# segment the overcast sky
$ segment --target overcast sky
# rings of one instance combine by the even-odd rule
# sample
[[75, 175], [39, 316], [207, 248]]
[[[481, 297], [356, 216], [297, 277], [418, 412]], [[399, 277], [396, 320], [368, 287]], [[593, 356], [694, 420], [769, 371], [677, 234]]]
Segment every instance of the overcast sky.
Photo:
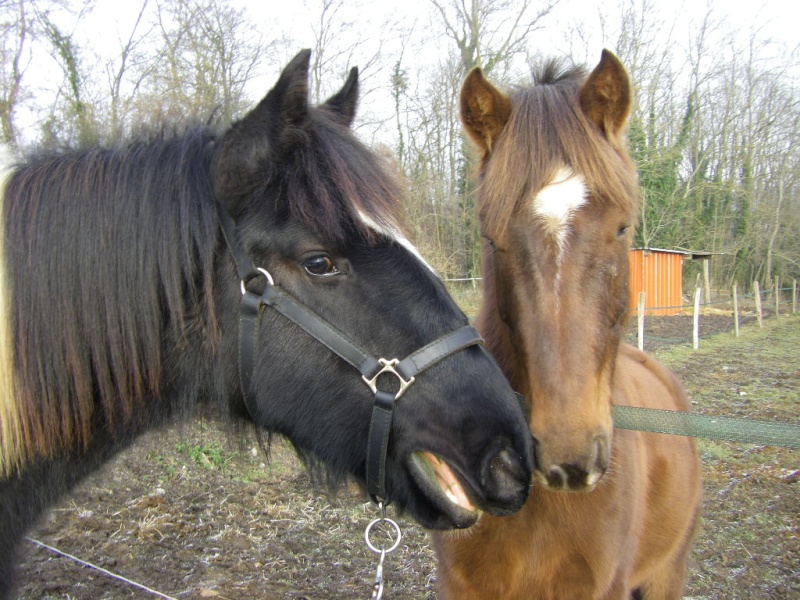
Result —
[[[800, 46], [800, 2], [783, 0], [750, 1], [736, 0], [650, 0], [665, 22], [676, 20], [679, 26], [673, 35], [676, 43], [682, 43], [691, 29], [710, 9], [717, 20], [733, 29], [739, 30], [742, 36], [748, 36], [752, 28], [757, 28], [761, 39], [770, 37], [790, 47]], [[318, 1], [302, 2], [296, 0], [235, 0], [235, 4], [245, 7], [267, 38], [280, 31], [297, 41], [297, 49], [313, 46], [312, 23], [318, 19]], [[590, 56], [599, 56], [601, 49], [612, 45], [613, 40], [603, 39], [596, 21], [599, 5], [608, 15], [617, 12], [611, 3], [599, 3], [595, 0], [561, 0], [555, 11], [544, 20], [544, 28], [532, 42], [532, 47], [546, 53], [551, 48], [562, 47], [564, 32], [579, 19], [595, 32], [589, 50]], [[351, 9], [343, 11], [356, 23], [356, 29], [369, 36], [390, 14], [410, 26], [415, 25], [415, 36], [418, 40], [431, 33], [430, 18], [430, 3], [426, 0], [382, 0], [378, 2], [344, 3]], [[117, 0], [96, 0], [96, 6], [89, 18], [89, 28], [92, 43], [113, 48], [118, 47], [118, 32], [126, 36], [133, 23], [140, 3], [136, 0], [122, 3]], [[417, 56], [417, 61], [437, 60], [436, 52]], [[393, 31], [382, 31], [382, 37], [391, 39]], [[626, 5], [630, 2], [640, 4], [642, 0], [620, 0]]]
[[[444, 39], [440, 24], [431, 20], [432, 11], [429, 0], [381, 0], [355, 3], [345, 1], [342, 16], [353, 21], [353, 33], [369, 40], [354, 58], [355, 66], [363, 67], [380, 45], [386, 61], [382, 72], [373, 74], [372, 95], [366, 98], [362, 106], [381, 103], [376, 113], [385, 112], [388, 119], [394, 110], [389, 99], [389, 70], [400, 54], [402, 28], [414, 30], [404, 57], [404, 65], [414, 74], [434, 67], [444, 55], [440, 44], [452, 44]], [[623, 6], [639, 6], [644, 2], [654, 5], [657, 21], [677, 24], [670, 34], [666, 27], [658, 35], [669, 35], [679, 57], [703, 16], [710, 10], [721, 29], [737, 31], [742, 40], [746, 40], [755, 28], [760, 40], [771, 38], [778, 42], [771, 51], [784, 62], [791, 49], [800, 45], [800, 1], [769, 0], [759, 3], [734, 0], [619, 0]], [[542, 21], [543, 28], [532, 35], [529, 45], [531, 52], [543, 54], [569, 54], [576, 62], [595, 64], [603, 47], [614, 50], [613, 23], [605, 39], [599, 26], [598, 6], [612, 19], [622, 10], [607, 2], [601, 4], [594, 0], [561, 0], [555, 10]], [[233, 0], [234, 4], [245, 8], [266, 41], [284, 35], [294, 41], [294, 47], [286, 48], [284, 56], [271, 57], [260, 66], [259, 78], [254, 80], [248, 94], [255, 103], [274, 82], [280, 67], [301, 48], [314, 46], [313, 24], [318, 23], [321, 0]], [[94, 9], [73, 32], [83, 52], [92, 47], [105, 60], [119, 55], [120, 41], [130, 35], [141, 1], [96, 0]], [[570, 48], [564, 37], [577, 22], [582, 22], [591, 35], [584, 56], [576, 55], [579, 47]], [[56, 78], [46, 70], [58, 67], [52, 61], [32, 71], [50, 86], [60, 86], [61, 72]], [[401, 27], [387, 28], [382, 25], [389, 17]], [[792, 73], [800, 78], [800, 67], [796, 60]], [[341, 76], [346, 65], [341, 65], [341, 72], [330, 77]], [[69, 32], [69, 26], [59, 23]]]

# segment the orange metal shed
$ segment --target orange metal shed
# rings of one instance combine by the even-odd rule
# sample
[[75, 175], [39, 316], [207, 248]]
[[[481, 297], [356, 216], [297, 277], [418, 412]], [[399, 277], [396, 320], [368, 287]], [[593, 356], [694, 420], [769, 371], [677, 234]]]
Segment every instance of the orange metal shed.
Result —
[[684, 251], [649, 248], [636, 248], [629, 251], [629, 313], [634, 316], [637, 312], [640, 292], [645, 291], [645, 315], [673, 315], [680, 314], [682, 302], [682, 271], [683, 261], [693, 257], [693, 253]]

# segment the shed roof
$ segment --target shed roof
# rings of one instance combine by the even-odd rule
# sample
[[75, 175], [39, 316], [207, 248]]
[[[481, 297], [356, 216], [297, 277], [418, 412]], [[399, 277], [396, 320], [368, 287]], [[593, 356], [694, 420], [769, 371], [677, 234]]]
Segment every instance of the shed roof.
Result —
[[682, 255], [691, 260], [700, 259], [705, 259], [715, 255], [722, 255], [722, 252], [698, 251], [679, 249], [666, 249], [646, 247], [641, 247], [637, 248], [631, 248], [632, 251], [639, 251], [656, 252]]

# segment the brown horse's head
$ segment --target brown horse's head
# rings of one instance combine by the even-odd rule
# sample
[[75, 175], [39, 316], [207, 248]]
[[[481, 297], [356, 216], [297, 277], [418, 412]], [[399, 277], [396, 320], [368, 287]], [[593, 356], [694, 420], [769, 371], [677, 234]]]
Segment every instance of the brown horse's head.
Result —
[[473, 70], [462, 86], [461, 111], [464, 127], [481, 152], [478, 204], [484, 245], [484, 301], [478, 324], [512, 384], [525, 395], [530, 409], [530, 427], [535, 440], [538, 482], [554, 489], [592, 489], [608, 467], [613, 426], [611, 415], [615, 362], [627, 312], [628, 255], [638, 203], [636, 170], [625, 149], [623, 135], [632, 102], [628, 74], [615, 56], [604, 50], [600, 63], [587, 78], [581, 69], [562, 69], [553, 61], [537, 76], [535, 85], [506, 95], [487, 82], [479, 69]]

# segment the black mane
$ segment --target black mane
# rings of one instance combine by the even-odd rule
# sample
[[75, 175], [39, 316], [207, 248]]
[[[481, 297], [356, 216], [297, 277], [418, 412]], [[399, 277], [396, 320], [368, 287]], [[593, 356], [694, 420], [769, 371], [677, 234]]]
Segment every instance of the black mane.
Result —
[[[26, 408], [22, 415], [25, 440], [40, 452], [87, 442], [95, 415], [94, 396], [100, 397], [107, 426], [114, 429], [116, 415], [131, 416], [146, 398], [158, 395], [162, 382], [162, 341], [168, 329], [179, 336], [188, 327], [201, 327], [214, 333], [215, 327], [211, 281], [218, 226], [212, 189], [208, 176], [213, 136], [209, 130], [197, 128], [179, 136], [110, 149], [102, 148], [38, 157], [17, 169], [8, 182], [4, 206], [6, 267], [10, 281], [18, 282], [11, 290], [11, 325], [16, 345], [17, 401]], [[202, 298], [203, 310], [187, 298]]]
[[[219, 195], [247, 197], [247, 203], [270, 203], [279, 220], [300, 223], [327, 242], [340, 244], [356, 235], [364, 239], [375, 235], [374, 226], [400, 231], [399, 190], [380, 163], [326, 107], [311, 108], [304, 126], [291, 142], [292, 151], [282, 155], [265, 139], [244, 162], [255, 166], [248, 177], [230, 178], [221, 191], [213, 173], [230, 166], [218, 159], [224, 138], [207, 127], [190, 127], [183, 133], [112, 148], [97, 148], [39, 155], [17, 169], [8, 182], [4, 209], [6, 261], [10, 281], [25, 282], [35, 277], [36, 285], [15, 285], [12, 294], [12, 331], [17, 344], [17, 399], [24, 408], [21, 426], [25, 443], [36, 455], [47, 455], [61, 448], [85, 445], [97, 420], [95, 395], [101, 400], [104, 424], [111, 431], [160, 393], [163, 383], [162, 344], [165, 334], [184, 339], [187, 331], [203, 330], [211, 344], [218, 338], [211, 279], [220, 237], [216, 203]], [[46, 364], [40, 348], [51, 349]], [[59, 318], [59, 328], [45, 321]]]
[[[215, 158], [214, 171], [219, 174], [215, 187], [218, 197], [223, 198], [232, 215], [237, 218], [255, 203], [273, 203], [272, 209], [281, 221], [301, 223], [323, 241], [336, 245], [356, 235], [369, 238], [375, 235], [374, 224], [385, 230], [402, 232], [405, 228], [402, 210], [400, 189], [380, 159], [357, 139], [350, 129], [325, 105], [310, 109], [300, 125], [285, 124], [280, 137], [266, 144], [270, 131], [257, 131], [246, 119], [235, 124], [222, 142]], [[368, 217], [374, 225], [367, 223], [363, 217]]]

